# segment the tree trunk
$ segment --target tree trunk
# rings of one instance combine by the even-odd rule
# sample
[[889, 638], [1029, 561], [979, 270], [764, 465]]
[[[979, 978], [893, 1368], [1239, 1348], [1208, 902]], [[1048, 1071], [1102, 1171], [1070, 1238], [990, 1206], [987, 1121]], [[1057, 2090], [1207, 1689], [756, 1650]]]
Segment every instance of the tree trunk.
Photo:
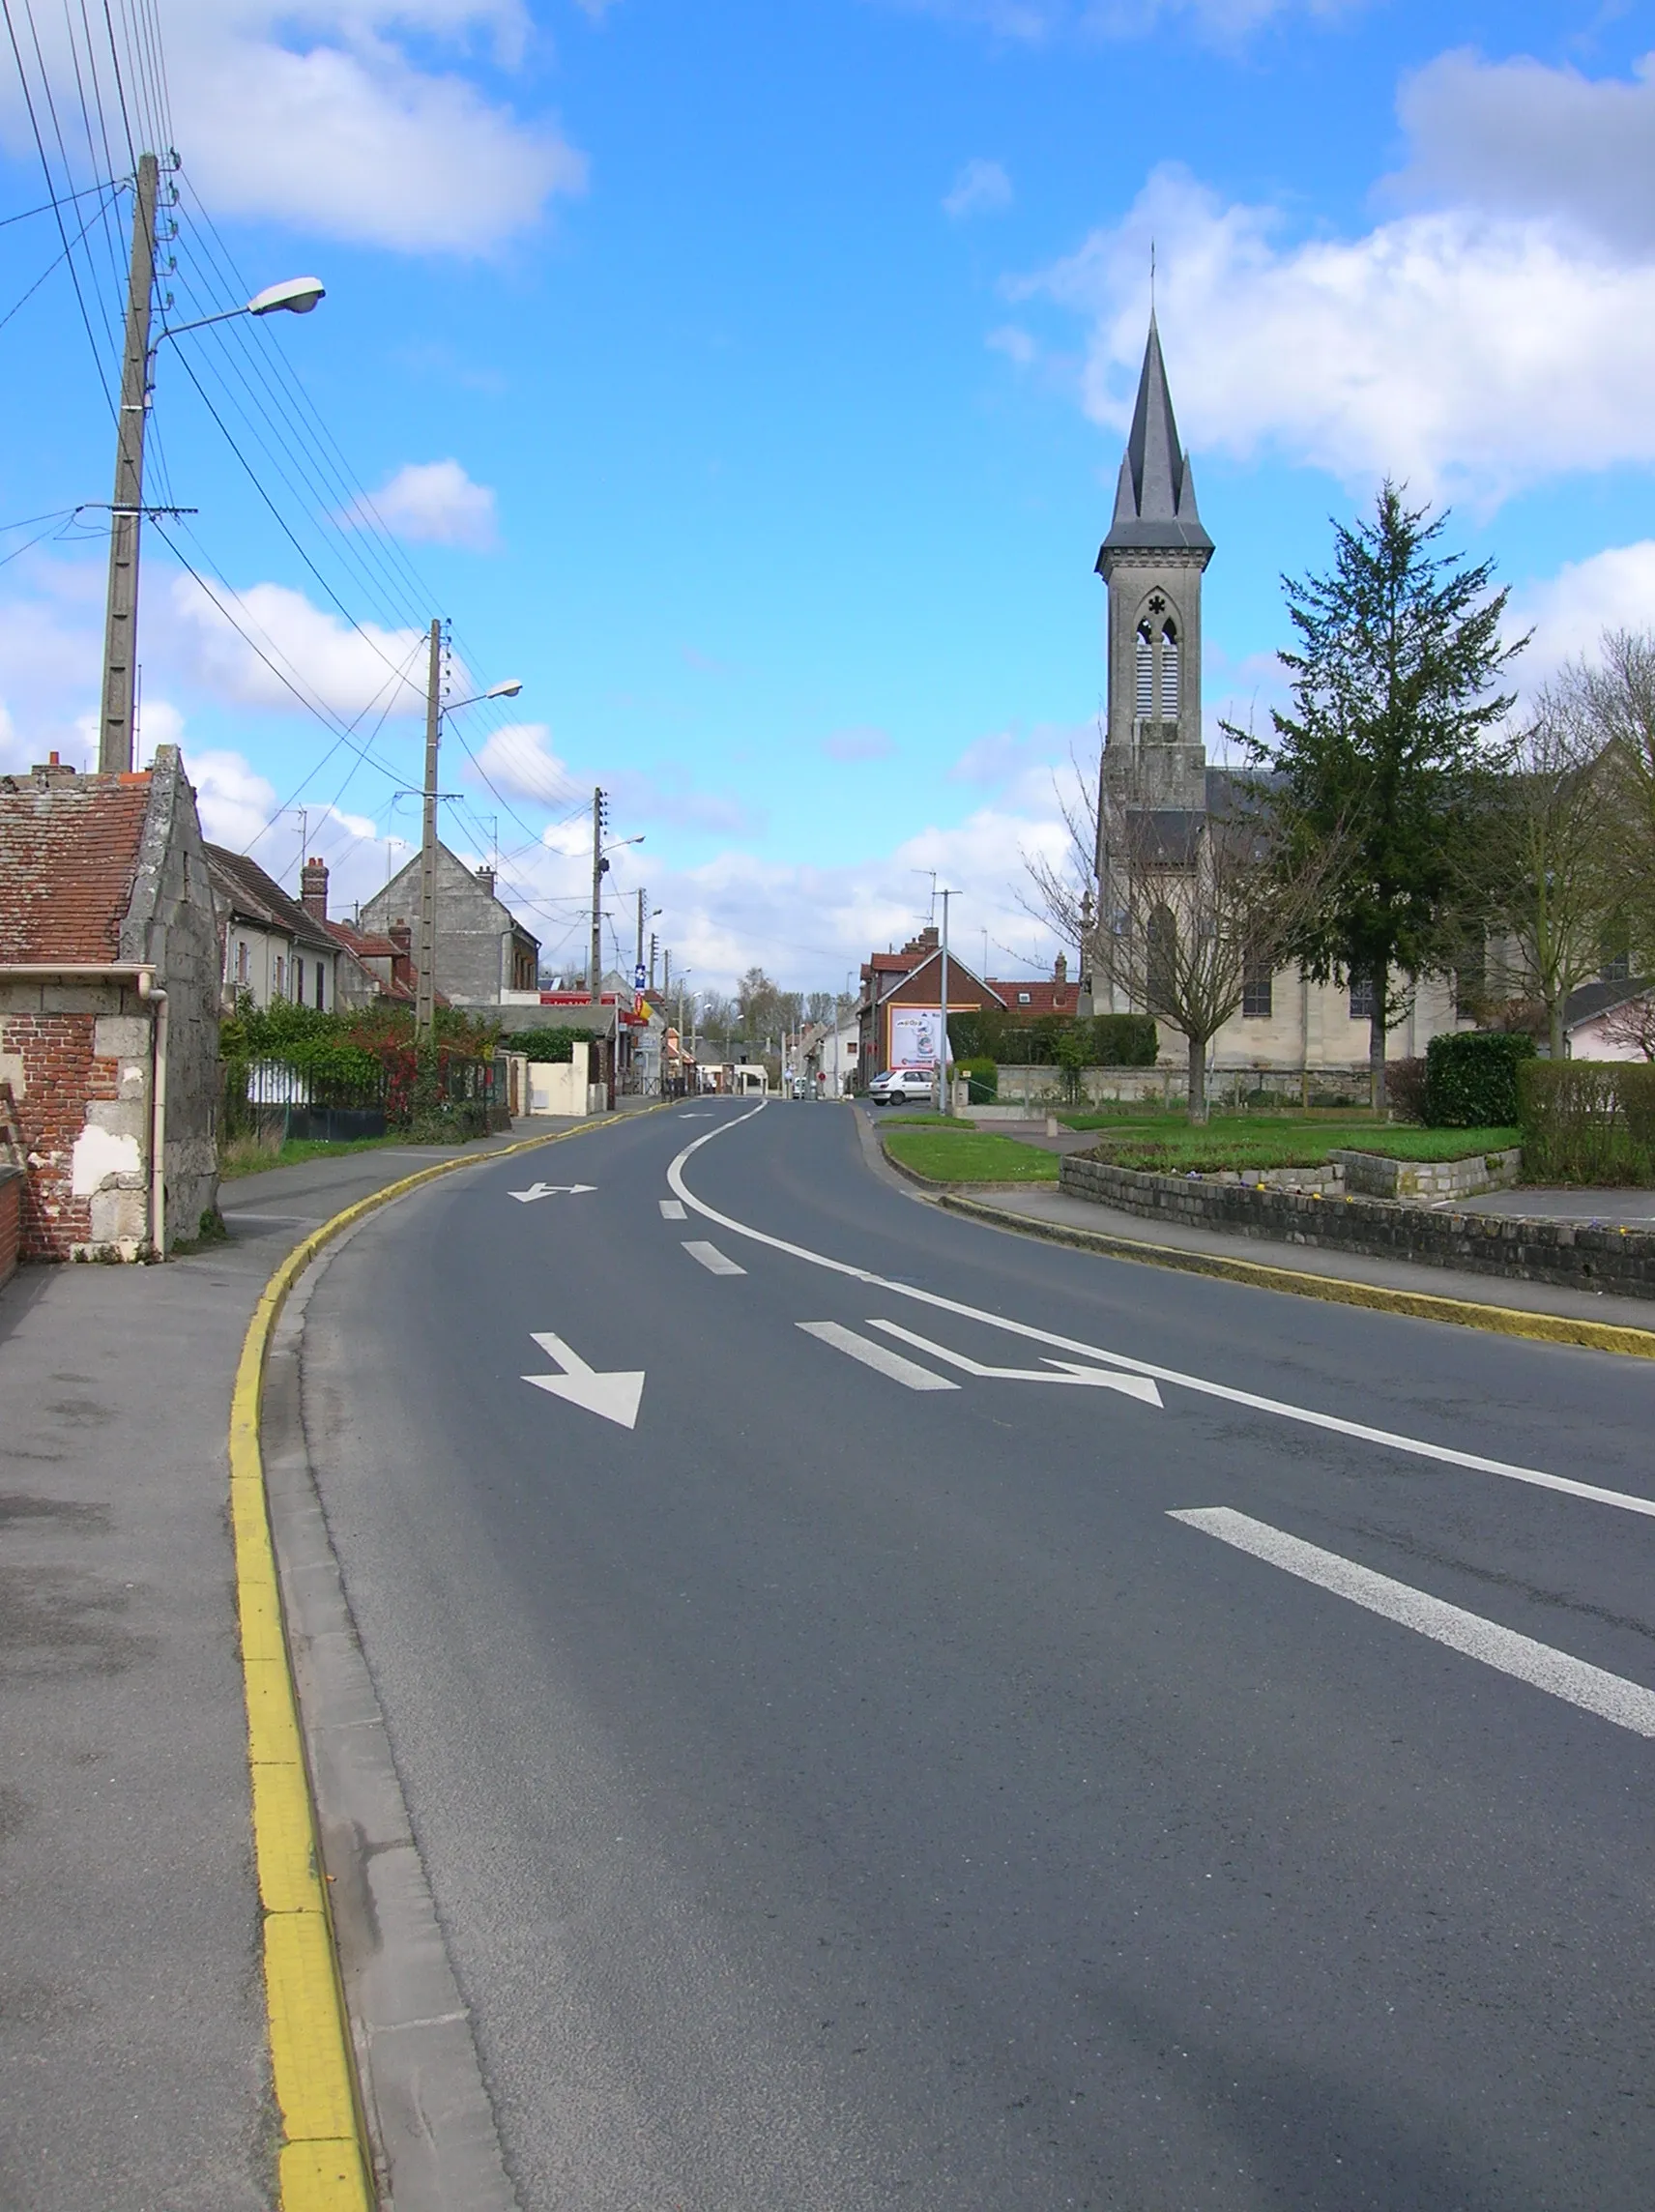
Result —
[[1205, 1087], [1205, 1039], [1191, 1036], [1187, 1039], [1188, 1053], [1188, 1121], [1194, 1124], [1205, 1124], [1209, 1117]]
[[1561, 1062], [1565, 1056], [1564, 1024], [1564, 1003], [1560, 997], [1552, 1001], [1548, 1005], [1550, 1056], [1554, 1062]]
[[1385, 1020], [1388, 979], [1388, 965], [1381, 963], [1375, 971], [1372, 979], [1372, 1011], [1370, 1023], [1370, 1073], [1371, 1106], [1375, 1115], [1382, 1115], [1386, 1108], [1386, 1090], [1385, 1083], [1387, 1028]]

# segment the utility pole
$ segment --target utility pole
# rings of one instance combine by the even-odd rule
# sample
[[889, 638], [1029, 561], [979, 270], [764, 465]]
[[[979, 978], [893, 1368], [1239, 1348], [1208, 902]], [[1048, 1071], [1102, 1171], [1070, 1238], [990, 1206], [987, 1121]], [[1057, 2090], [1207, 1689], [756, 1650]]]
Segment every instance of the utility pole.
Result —
[[442, 626], [438, 619], [430, 624], [426, 714], [426, 736], [420, 886], [416, 1026], [417, 1043], [428, 1045], [434, 1033], [438, 761], [441, 716]]
[[648, 970], [649, 979], [648, 988], [650, 997], [653, 999], [655, 988], [655, 977], [658, 954], [658, 933], [652, 931], [650, 937], [650, 948]]
[[637, 909], [635, 973], [644, 968], [644, 945], [646, 911], [646, 891], [641, 887], [637, 894]]
[[103, 691], [98, 764], [101, 774], [130, 771], [134, 765], [137, 604], [151, 316], [155, 276], [159, 162], [154, 153], [139, 157], [136, 177], [111, 525], [104, 649]]
[[947, 1079], [948, 1036], [948, 971], [949, 949], [948, 930], [949, 901], [954, 892], [944, 888], [936, 894], [942, 899], [942, 918], [940, 946], [942, 1025], [939, 1057], [939, 1110], [947, 1115], [950, 1106]]
[[602, 877], [609, 865], [602, 853], [604, 819], [604, 795], [600, 787], [594, 791], [591, 940], [588, 989], [589, 1002], [595, 1007], [600, 1001], [601, 952]]

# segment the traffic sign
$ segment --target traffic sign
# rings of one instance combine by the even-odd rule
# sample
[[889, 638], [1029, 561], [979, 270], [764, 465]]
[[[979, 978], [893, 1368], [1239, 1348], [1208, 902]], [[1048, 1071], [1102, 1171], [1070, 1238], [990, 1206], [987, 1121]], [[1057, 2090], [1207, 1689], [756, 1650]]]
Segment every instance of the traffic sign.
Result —
[[646, 988], [647, 980], [647, 972], [643, 965], [639, 963], [634, 970], [634, 989], [641, 992]]

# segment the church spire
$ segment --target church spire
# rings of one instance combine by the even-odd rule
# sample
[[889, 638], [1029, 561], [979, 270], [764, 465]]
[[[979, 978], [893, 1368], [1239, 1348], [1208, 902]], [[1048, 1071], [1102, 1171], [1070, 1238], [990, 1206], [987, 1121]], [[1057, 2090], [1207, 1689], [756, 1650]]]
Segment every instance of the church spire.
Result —
[[1179, 446], [1156, 322], [1152, 312], [1130, 435], [1121, 465], [1113, 525], [1100, 550], [1097, 567], [1101, 574], [1110, 554], [1157, 549], [1210, 553], [1213, 542], [1200, 522], [1188, 454]]

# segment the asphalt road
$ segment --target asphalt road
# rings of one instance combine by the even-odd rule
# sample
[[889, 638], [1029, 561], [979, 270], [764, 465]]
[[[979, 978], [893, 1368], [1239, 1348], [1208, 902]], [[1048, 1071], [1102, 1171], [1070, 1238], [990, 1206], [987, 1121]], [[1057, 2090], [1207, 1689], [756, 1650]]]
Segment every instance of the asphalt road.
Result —
[[[310, 1302], [305, 1347], [305, 1427], [346, 1580], [522, 2201], [536, 2212], [1258, 2207], [1643, 2212], [1655, 2201], [1655, 1482], [1649, 1443], [1655, 1377], [1639, 1361], [1481, 1335], [1094, 1258], [947, 1217], [871, 1176], [843, 1109], [706, 1103], [437, 1185], [368, 1222], [337, 1254]], [[597, 1187], [518, 1202], [537, 1178]]]

